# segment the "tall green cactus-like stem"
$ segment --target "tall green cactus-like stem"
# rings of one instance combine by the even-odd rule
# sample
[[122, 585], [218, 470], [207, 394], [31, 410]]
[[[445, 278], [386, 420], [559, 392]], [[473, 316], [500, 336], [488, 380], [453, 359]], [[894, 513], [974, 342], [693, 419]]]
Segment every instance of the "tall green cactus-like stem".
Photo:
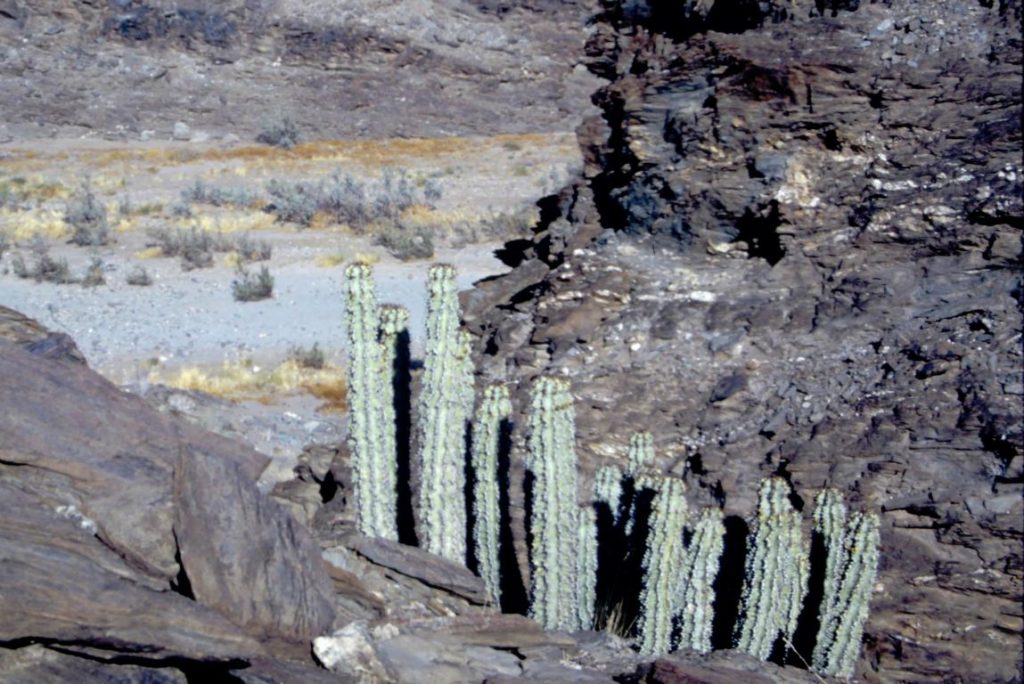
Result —
[[693, 531], [690, 544], [687, 550], [679, 578], [676, 603], [676, 609], [681, 629], [679, 646], [703, 653], [710, 653], [713, 618], [714, 583], [719, 571], [720, 559], [723, 551], [725, 530], [722, 512], [716, 508], [704, 509]]
[[651, 487], [645, 487], [645, 482], [650, 483], [646, 477], [645, 469], [653, 463], [655, 455], [653, 443], [653, 436], [648, 432], [639, 432], [631, 435], [627, 456], [626, 478], [632, 483], [632, 490], [627, 498], [626, 506], [624, 532], [627, 538], [632, 537], [634, 532], [635, 520], [637, 513], [637, 496], [642, 489]]
[[594, 626], [596, 602], [598, 551], [597, 526], [596, 511], [590, 506], [578, 509], [576, 560], [576, 595], [577, 629], [590, 629]]
[[839, 591], [845, 562], [845, 539], [848, 510], [840, 494], [836, 489], [828, 488], [819, 493], [815, 500], [815, 508], [813, 516], [813, 533], [821, 538], [826, 553], [823, 592], [819, 612], [819, 631], [816, 642], [817, 646], [812, 662], [813, 667], [821, 670], [824, 666], [824, 655], [834, 640], [837, 617]]
[[653, 435], [649, 432], [639, 432], [631, 435], [627, 458], [627, 465], [626, 476], [634, 478], [638, 477], [645, 468], [653, 462], [655, 455], [653, 443]]
[[420, 536], [425, 550], [458, 563], [464, 563], [466, 554], [464, 488], [465, 430], [471, 412], [472, 394], [472, 367], [468, 357], [468, 340], [459, 332], [459, 313], [454, 267], [444, 264], [431, 266], [428, 275], [428, 293], [426, 353], [418, 416], [421, 474], [419, 505]]
[[471, 460], [475, 476], [474, 490], [475, 542], [475, 551], [479, 566], [479, 573], [490, 595], [496, 604], [500, 602], [499, 526], [500, 522], [498, 473], [498, 455], [501, 438], [502, 423], [510, 417], [512, 409], [508, 388], [503, 385], [492, 385], [485, 388], [473, 428], [473, 444]]
[[791, 641], [808, 586], [809, 572], [808, 550], [802, 535], [800, 517], [788, 501], [789, 486], [779, 478], [768, 478], [760, 487], [757, 518], [752, 526], [754, 545], [748, 556], [742, 603], [743, 614], [735, 647], [763, 660], [767, 660], [777, 639], [782, 636], [787, 642]]
[[688, 507], [684, 494], [685, 488], [682, 481], [674, 478], [662, 478], [661, 482], [654, 483], [655, 495], [653, 500], [647, 548], [643, 559], [644, 583], [640, 596], [639, 637], [640, 654], [645, 655], [660, 655], [669, 652], [671, 647], [672, 621], [679, 574], [684, 559], [683, 530], [686, 520]]
[[580, 628], [577, 610], [576, 551], [578, 519], [576, 500], [577, 477], [575, 447], [575, 414], [568, 380], [543, 376], [535, 381], [532, 389], [527, 466], [534, 476], [531, 515], [531, 593], [530, 616], [547, 629], [574, 630]]
[[837, 493], [826, 490], [818, 497], [815, 515], [815, 527], [824, 537], [828, 554], [826, 566], [825, 590], [820, 613], [820, 628], [812, 658], [812, 668], [823, 674], [842, 677], [852, 676], [861, 644], [861, 637], [878, 564], [879, 526], [878, 516], [855, 513], [845, 522], [846, 511]]
[[607, 506], [614, 525], [618, 525], [621, 518], [621, 503], [623, 491], [623, 473], [616, 464], [603, 467], [596, 472], [594, 483], [594, 500]]
[[394, 430], [394, 425], [382, 425], [384, 399], [381, 395], [381, 349], [378, 343], [378, 315], [371, 267], [362, 263], [355, 263], [345, 269], [345, 304], [349, 354], [348, 379], [350, 409], [349, 428], [349, 442], [352, 455], [357, 528], [363, 535], [397, 539], [395, 474], [396, 464], [383, 447], [385, 431]]
[[382, 466], [380, 488], [393, 498], [384, 503], [388, 510], [389, 529], [387, 539], [397, 539], [397, 527], [394, 532], [395, 536], [391, 536], [390, 521], [397, 520], [397, 501], [394, 497], [397, 490], [398, 446], [396, 441], [397, 425], [395, 386], [395, 376], [400, 350], [400, 337], [408, 331], [409, 312], [406, 308], [396, 305], [382, 305], [379, 309], [379, 334], [381, 370], [379, 380], [379, 398], [381, 409], [381, 444], [378, 458]]

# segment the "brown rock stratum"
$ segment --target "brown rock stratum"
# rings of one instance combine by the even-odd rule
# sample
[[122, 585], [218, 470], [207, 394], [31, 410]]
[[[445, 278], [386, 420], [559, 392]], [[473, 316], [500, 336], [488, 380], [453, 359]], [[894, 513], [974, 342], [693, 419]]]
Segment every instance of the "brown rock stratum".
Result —
[[[660, 468], [686, 477], [691, 500], [743, 517], [752, 513], [757, 480], [773, 473], [786, 477], [806, 504], [826, 484], [842, 489], [855, 507], [883, 513], [881, 565], [858, 674], [864, 681], [1020, 681], [1024, 456], [1022, 452], [1021, 259], [1021, 4], [1017, 2], [893, 2], [608, 3], [588, 45], [591, 69], [610, 81], [594, 97], [603, 112], [578, 128], [586, 169], [575, 183], [540, 203], [546, 216], [532, 240], [508, 244], [503, 257], [517, 269], [464, 296], [485, 378], [516, 383], [521, 407], [533, 376], [564, 372], [573, 379], [582, 469], [623, 461], [630, 433], [644, 428], [654, 433]], [[522, 510], [518, 511], [520, 563], [525, 568]]]

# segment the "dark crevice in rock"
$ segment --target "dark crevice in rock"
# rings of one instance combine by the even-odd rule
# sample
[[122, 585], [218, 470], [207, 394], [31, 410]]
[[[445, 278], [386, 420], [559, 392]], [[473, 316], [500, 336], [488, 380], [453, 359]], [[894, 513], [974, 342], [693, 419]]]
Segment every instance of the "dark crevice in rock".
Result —
[[412, 365], [410, 336], [407, 330], [398, 335], [393, 381], [394, 410], [396, 419], [397, 471], [397, 524], [399, 541], [404, 544], [417, 545], [414, 512], [414, 498], [412, 490]]
[[[228, 684], [242, 681], [233, 675], [231, 671], [249, 667], [249, 661], [240, 658], [223, 661], [205, 661], [177, 656], [159, 658], [138, 654], [124, 653], [117, 650], [122, 644], [97, 640], [57, 640], [35, 636], [28, 636], [14, 640], [0, 641], [0, 648], [14, 650], [34, 645], [40, 645], [55, 652], [92, 662], [116, 665], [133, 665], [146, 668], [159, 669], [174, 669], [183, 673], [190, 684], [213, 682]], [[109, 651], [109, 655], [99, 654]]]
[[[180, 548], [176, 548], [175, 555], [175, 561], [178, 566], [178, 571], [175, 577], [170, 582], [170, 588], [175, 592], [191, 600], [196, 600], [191, 583], [185, 568], [181, 557]], [[175, 542], [177, 545], [177, 537], [175, 534]]]
[[504, 613], [526, 614], [529, 606], [527, 593], [519, 567], [512, 532], [512, 513], [509, 495], [511, 479], [510, 471], [511, 463], [513, 422], [507, 419], [501, 422], [499, 430], [498, 463], [499, 511], [500, 516], [499, 549], [499, 559], [501, 590], [501, 608]]
[[720, 561], [719, 570], [714, 583], [714, 615], [712, 627], [712, 646], [715, 650], [732, 648], [735, 630], [738, 621], [745, 571], [747, 550], [746, 545], [749, 532], [748, 525], [743, 518], [734, 515], [725, 517], [724, 522], [726, 530], [722, 555]]

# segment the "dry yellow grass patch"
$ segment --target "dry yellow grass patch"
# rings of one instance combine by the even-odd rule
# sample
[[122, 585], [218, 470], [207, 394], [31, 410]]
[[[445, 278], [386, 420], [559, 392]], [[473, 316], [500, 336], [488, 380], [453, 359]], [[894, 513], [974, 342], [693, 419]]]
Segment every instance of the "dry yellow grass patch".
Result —
[[235, 210], [223, 210], [212, 213], [205, 213], [189, 218], [178, 219], [178, 226], [185, 229], [196, 227], [203, 230], [226, 233], [247, 232], [258, 230], [265, 230], [273, 227], [275, 220], [273, 215], [257, 211]]
[[361, 263], [369, 265], [377, 264], [381, 260], [381, 256], [377, 253], [360, 252], [353, 255], [352, 260], [355, 263]]
[[224, 265], [230, 268], [237, 268], [242, 262], [241, 255], [236, 251], [230, 251], [225, 254], [223, 260]]
[[137, 259], [151, 259], [163, 257], [163, 250], [157, 246], [152, 246], [136, 252], [133, 256]]
[[269, 402], [276, 396], [298, 392], [306, 392], [327, 402], [326, 409], [344, 410], [347, 388], [344, 370], [336, 366], [328, 365], [321, 369], [305, 368], [293, 360], [288, 360], [273, 368], [264, 368], [250, 362], [226, 362], [219, 370], [207, 370], [194, 366], [183, 368], [165, 378], [158, 370], [151, 371], [149, 380], [181, 389], [200, 391], [233, 401], [246, 400]]
[[486, 137], [460, 137], [347, 140], [320, 140], [301, 143], [289, 149], [260, 145], [245, 145], [236, 147], [199, 149], [168, 146], [143, 149], [124, 149], [107, 151], [96, 155], [90, 162], [100, 166], [118, 162], [143, 162], [169, 165], [197, 162], [244, 162], [232, 168], [234, 173], [244, 176], [255, 167], [281, 166], [287, 167], [299, 162], [353, 162], [369, 166], [391, 166], [403, 161], [462, 156], [480, 151], [483, 147], [508, 148], [513, 145], [520, 149], [556, 145], [575, 150], [573, 134], [531, 134], [515, 134]]
[[47, 238], [55, 240], [67, 238], [70, 234], [70, 227], [64, 222], [62, 212], [50, 209], [35, 208], [27, 211], [0, 210], [0, 228], [6, 228], [16, 242], [23, 242], [31, 240], [37, 234]]
[[26, 177], [16, 177], [0, 181], [0, 190], [5, 190], [12, 193], [21, 200], [49, 201], [59, 199], [65, 199], [71, 196], [72, 190], [61, 181], [49, 179], [41, 174], [34, 174]]
[[321, 255], [316, 258], [315, 263], [318, 267], [325, 268], [331, 268], [336, 267], [344, 263], [346, 259], [346, 255], [342, 253], [331, 253], [333, 254]]

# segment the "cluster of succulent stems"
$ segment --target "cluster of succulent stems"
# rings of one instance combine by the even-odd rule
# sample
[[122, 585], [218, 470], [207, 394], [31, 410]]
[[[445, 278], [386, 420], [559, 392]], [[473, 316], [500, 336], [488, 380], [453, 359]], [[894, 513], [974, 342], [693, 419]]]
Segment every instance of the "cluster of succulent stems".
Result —
[[[653, 435], [641, 432], [631, 436], [624, 470], [612, 463], [595, 472], [592, 501], [579, 506], [574, 403], [568, 379], [544, 374], [532, 381], [525, 444], [530, 492], [530, 615], [547, 629], [574, 630], [610, 627], [615, 611], [636, 610], [631, 622], [624, 629], [644, 655], [658, 655], [682, 648], [707, 654], [715, 645], [713, 623], [722, 598], [716, 590], [725, 544], [725, 517], [718, 507], [691, 513], [683, 480], [657, 472]], [[461, 328], [454, 267], [440, 263], [429, 268], [426, 347], [420, 392], [416, 402], [417, 534], [421, 547], [455, 563], [466, 564], [470, 557], [495, 605], [502, 600], [502, 517], [499, 463], [509, 444], [514, 413], [508, 386], [493, 383], [483, 389], [474, 415], [475, 387], [469, 335]], [[397, 541], [398, 456], [395, 375], [401, 337], [408, 339], [408, 310], [394, 305], [377, 306], [370, 266], [354, 263], [345, 269], [345, 308], [348, 337], [349, 429], [357, 529], [363, 534]], [[750, 520], [743, 587], [731, 646], [765, 660], [791, 648], [811, 582], [811, 544], [802, 531], [802, 516], [791, 504], [789, 483], [772, 476], [760, 484], [756, 515]], [[819, 626], [809, 666], [820, 674], [847, 677], [854, 672], [878, 561], [878, 516], [848, 512], [839, 491], [826, 488], [815, 499], [812, 534], [824, 550], [821, 599], [815, 617]], [[637, 590], [631, 598], [600, 580], [605, 573], [632, 569]], [[471, 493], [472, 549], [467, 549], [466, 487]]]

